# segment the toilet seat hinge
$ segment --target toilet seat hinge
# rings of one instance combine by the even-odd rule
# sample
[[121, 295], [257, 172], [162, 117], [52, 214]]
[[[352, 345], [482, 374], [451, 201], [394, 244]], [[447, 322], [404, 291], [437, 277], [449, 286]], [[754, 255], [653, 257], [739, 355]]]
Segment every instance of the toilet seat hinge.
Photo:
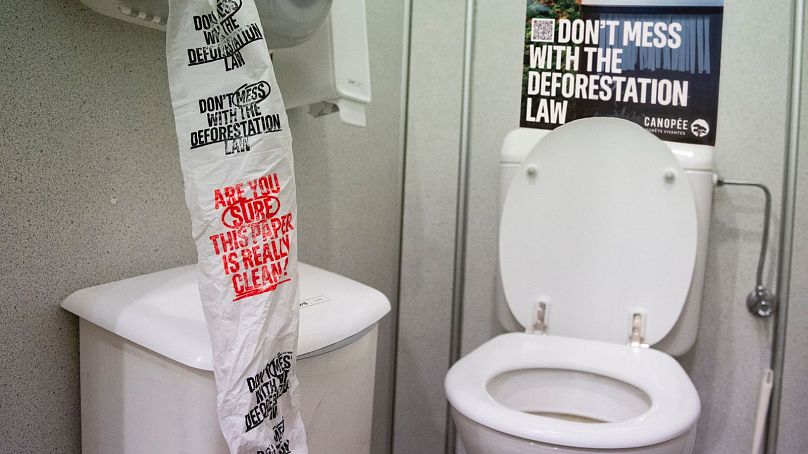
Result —
[[537, 302], [535, 306], [535, 310], [534, 314], [535, 316], [533, 326], [526, 331], [531, 334], [546, 334], [547, 330], [547, 320], [548, 304], [545, 302]]
[[644, 340], [645, 321], [644, 314], [638, 312], [632, 314], [630, 332], [628, 345], [637, 348], [648, 348], [649, 346]]

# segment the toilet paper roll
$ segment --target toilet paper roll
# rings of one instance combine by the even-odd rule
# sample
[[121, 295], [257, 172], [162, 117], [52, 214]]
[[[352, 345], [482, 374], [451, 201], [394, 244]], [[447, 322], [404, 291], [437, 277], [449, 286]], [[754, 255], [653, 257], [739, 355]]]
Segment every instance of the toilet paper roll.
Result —
[[291, 137], [281, 93], [278, 87], [254, 0], [171, 0], [167, 32], [167, 63], [185, 191], [199, 263], [199, 291], [212, 345], [220, 426], [232, 453], [269, 454], [307, 454], [305, 434], [299, 411], [298, 382], [295, 375], [298, 328], [297, 279], [296, 199]]

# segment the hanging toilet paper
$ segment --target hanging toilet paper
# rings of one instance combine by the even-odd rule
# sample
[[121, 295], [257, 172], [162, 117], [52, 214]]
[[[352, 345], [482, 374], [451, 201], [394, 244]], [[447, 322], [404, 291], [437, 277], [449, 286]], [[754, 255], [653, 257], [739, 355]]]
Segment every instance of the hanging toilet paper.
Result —
[[299, 411], [298, 383], [295, 376], [298, 322], [297, 287], [296, 201], [291, 138], [282, 99], [277, 84], [254, 0], [170, 0], [170, 14], [167, 26], [167, 63], [187, 204], [191, 214], [193, 237], [197, 245], [199, 266], [199, 290], [213, 348], [218, 410], [221, 428], [232, 454], [307, 454], [305, 434]]

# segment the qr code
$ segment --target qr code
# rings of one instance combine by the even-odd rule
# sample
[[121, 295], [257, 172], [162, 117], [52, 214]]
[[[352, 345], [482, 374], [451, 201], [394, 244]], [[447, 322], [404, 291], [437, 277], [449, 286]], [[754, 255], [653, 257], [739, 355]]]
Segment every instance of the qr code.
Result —
[[554, 42], [554, 38], [555, 20], [544, 18], [545, 19], [533, 18], [531, 24], [531, 42]]

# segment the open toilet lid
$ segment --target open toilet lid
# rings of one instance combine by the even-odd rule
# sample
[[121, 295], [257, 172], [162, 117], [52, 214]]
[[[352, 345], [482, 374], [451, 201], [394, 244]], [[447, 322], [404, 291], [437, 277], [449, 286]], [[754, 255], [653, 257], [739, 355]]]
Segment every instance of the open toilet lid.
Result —
[[667, 335], [677, 321], [687, 297], [694, 269], [697, 245], [697, 223], [694, 199], [687, 176], [666, 144], [639, 126], [626, 120], [607, 118], [589, 118], [575, 121], [554, 130], [536, 145], [516, 172], [505, 200], [501, 217], [499, 251], [503, 286], [510, 309], [518, 321], [526, 327], [534, 325], [537, 302], [545, 302], [548, 306], [546, 321], [549, 334], [620, 343], [628, 342], [632, 313], [644, 313], [646, 343], [655, 344]]

